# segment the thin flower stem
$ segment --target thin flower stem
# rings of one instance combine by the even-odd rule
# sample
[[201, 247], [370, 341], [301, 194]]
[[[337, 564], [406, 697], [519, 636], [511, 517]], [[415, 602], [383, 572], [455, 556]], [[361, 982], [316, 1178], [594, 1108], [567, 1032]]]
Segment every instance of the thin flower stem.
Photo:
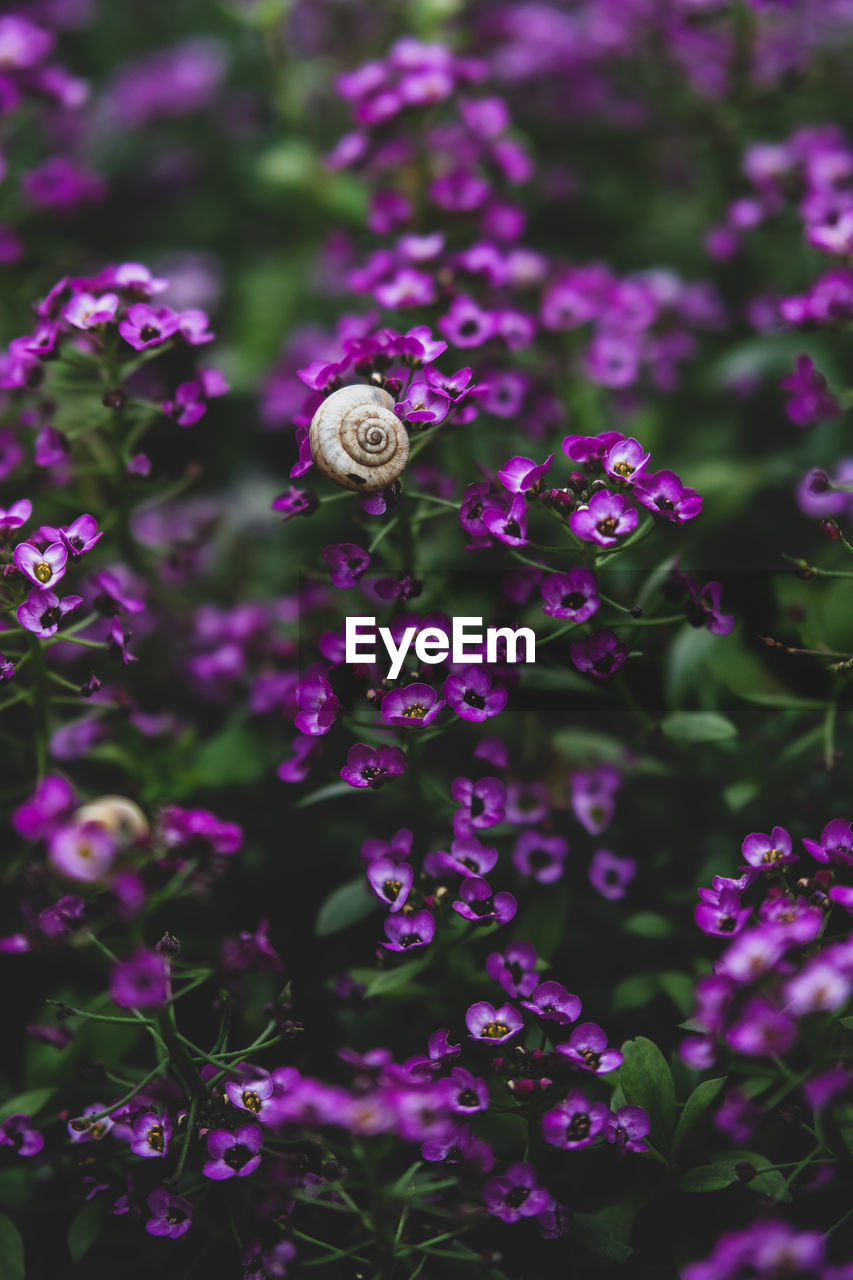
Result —
[[186, 1161], [188, 1155], [189, 1147], [193, 1137], [193, 1133], [198, 1106], [198, 1101], [194, 1096], [191, 1100], [186, 1126], [184, 1143], [183, 1143], [177, 1167], [173, 1175], [173, 1179], [176, 1185], [182, 1174]]
[[461, 508], [459, 503], [433, 495], [420, 492], [409, 492], [408, 495], [411, 499], [440, 505], [457, 511]]
[[368, 554], [372, 554], [389, 533], [396, 527], [399, 518], [396, 516], [382, 526], [376, 536], [367, 548]]
[[[139, 1018], [111, 1015], [103, 1015], [69, 1006], [61, 1001], [48, 999], [47, 1003], [58, 1007], [68, 1015], [78, 1016], [93, 1021], [108, 1023], [139, 1025]], [[153, 1027], [154, 1024], [144, 1019], [145, 1025]]]
[[127, 1093], [121, 1098], [103, 1110], [92, 1115], [77, 1117], [80, 1122], [85, 1123], [93, 1122], [111, 1115], [126, 1103], [136, 1096], [155, 1078], [160, 1075], [166, 1066], [166, 1062], [161, 1062]]
[[537, 649], [563, 636], [582, 624], [574, 621], [570, 621], [555, 631], [550, 633], [542, 639], [537, 639]]
[[40, 640], [34, 635], [30, 635], [30, 653], [32, 664], [32, 703], [34, 740], [38, 781], [42, 781], [46, 771], [49, 735], [49, 715], [44, 654]]

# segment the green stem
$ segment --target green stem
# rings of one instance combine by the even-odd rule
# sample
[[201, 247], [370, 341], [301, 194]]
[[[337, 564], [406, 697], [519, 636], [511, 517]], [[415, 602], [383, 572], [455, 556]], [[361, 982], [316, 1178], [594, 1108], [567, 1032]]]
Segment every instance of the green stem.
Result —
[[34, 736], [38, 781], [44, 777], [46, 770], [49, 739], [49, 715], [44, 654], [40, 640], [34, 635], [30, 635], [30, 653], [32, 664], [32, 703]]

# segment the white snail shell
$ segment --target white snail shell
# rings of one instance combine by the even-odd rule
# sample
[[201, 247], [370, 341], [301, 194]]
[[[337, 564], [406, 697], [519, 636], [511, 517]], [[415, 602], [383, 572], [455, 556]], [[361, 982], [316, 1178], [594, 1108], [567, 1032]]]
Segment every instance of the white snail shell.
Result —
[[310, 425], [309, 438], [313, 458], [319, 469], [340, 486], [359, 492], [377, 491], [391, 484], [404, 471], [409, 455], [409, 440], [405, 426], [394, 412], [394, 399], [383, 389], [366, 385], [352, 385], [336, 391], [326, 398], [316, 411]]

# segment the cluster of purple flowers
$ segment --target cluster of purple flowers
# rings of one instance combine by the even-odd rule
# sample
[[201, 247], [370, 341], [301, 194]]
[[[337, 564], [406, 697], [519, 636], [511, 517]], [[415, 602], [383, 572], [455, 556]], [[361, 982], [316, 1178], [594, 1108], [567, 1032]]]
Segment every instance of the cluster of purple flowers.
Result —
[[853, 1273], [853, 1265], [846, 1263], [835, 1265], [829, 1263], [825, 1238], [816, 1231], [800, 1230], [784, 1221], [773, 1220], [757, 1223], [741, 1230], [727, 1232], [718, 1240], [709, 1258], [688, 1265], [682, 1272], [682, 1280], [760, 1280], [764, 1277], [788, 1273], [810, 1280], [849, 1280]]
[[[737, 878], [716, 876], [711, 888], [701, 888], [695, 919], [704, 933], [730, 940], [715, 964], [713, 975], [700, 979], [696, 987], [697, 1005], [691, 1022], [697, 1032], [682, 1043], [681, 1054], [692, 1067], [703, 1068], [716, 1062], [718, 1041], [750, 1057], [780, 1057], [790, 1052], [811, 1015], [839, 1011], [847, 1004], [853, 991], [853, 953], [849, 931], [822, 941], [828, 914], [836, 905], [846, 912], [853, 912], [853, 888], [844, 882], [853, 863], [853, 833], [850, 822], [837, 818], [826, 825], [820, 839], [803, 838], [802, 845], [819, 867], [801, 874], [792, 884], [787, 870], [800, 860], [789, 831], [777, 825], [768, 833], [750, 833], [741, 845], [744, 863]], [[838, 1080], [832, 1072], [826, 1090], [816, 1090], [811, 1105], [823, 1105], [849, 1080], [849, 1072], [842, 1071]]]

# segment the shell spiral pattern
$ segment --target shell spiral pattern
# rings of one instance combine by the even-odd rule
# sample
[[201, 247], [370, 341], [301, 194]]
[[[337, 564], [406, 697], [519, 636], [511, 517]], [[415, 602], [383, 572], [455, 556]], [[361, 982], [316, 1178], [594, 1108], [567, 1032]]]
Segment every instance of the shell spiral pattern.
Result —
[[317, 467], [338, 485], [359, 492], [372, 492], [390, 485], [404, 470], [409, 454], [409, 441], [405, 426], [393, 411], [394, 400], [385, 390], [365, 385], [344, 387], [330, 395], [318, 408], [311, 422], [309, 436], [312, 454]]

